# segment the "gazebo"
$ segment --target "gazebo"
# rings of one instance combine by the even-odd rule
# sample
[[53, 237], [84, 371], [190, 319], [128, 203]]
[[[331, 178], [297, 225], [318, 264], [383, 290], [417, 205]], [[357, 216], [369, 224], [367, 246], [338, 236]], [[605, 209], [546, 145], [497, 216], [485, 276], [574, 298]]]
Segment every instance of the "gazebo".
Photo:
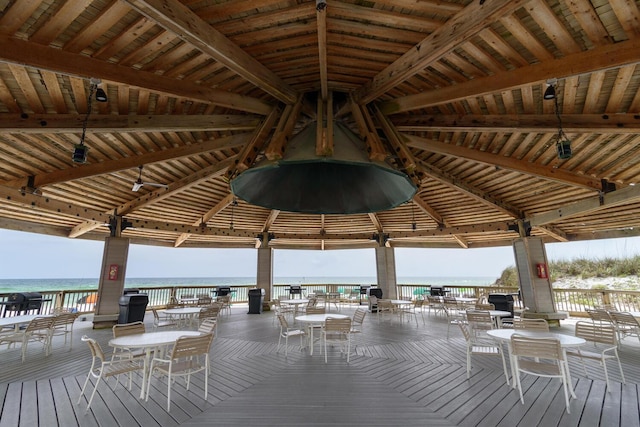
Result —
[[393, 288], [393, 249], [399, 247], [466, 248], [513, 245], [522, 280], [535, 287], [546, 262], [544, 243], [638, 235], [639, 216], [640, 138], [640, 11], [637, 1], [492, 0], [488, 1], [345, 1], [69, 0], [65, 2], [5, 2], [0, 19], [0, 193], [0, 227], [76, 238], [106, 240], [102, 279], [123, 282], [129, 243], [184, 247], [258, 248], [258, 286], [270, 287], [272, 250], [284, 248], [326, 249], [376, 248], [379, 286]]

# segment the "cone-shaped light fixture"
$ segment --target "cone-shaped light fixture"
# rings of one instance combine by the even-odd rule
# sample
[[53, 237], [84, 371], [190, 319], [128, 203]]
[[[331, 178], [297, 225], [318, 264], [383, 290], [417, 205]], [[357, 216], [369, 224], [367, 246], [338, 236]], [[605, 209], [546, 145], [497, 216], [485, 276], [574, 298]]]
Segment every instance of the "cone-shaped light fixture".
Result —
[[271, 209], [293, 212], [316, 214], [348, 214], [369, 213], [388, 210], [408, 201], [414, 196], [417, 188], [406, 174], [393, 168], [384, 162], [377, 162], [369, 159], [365, 143], [341, 123], [336, 122], [334, 128], [334, 152], [332, 156], [320, 156], [316, 154], [316, 123], [313, 122], [295, 136], [288, 144], [282, 159], [278, 160], [263, 159], [253, 167], [243, 172], [230, 182], [233, 194], [249, 203]]

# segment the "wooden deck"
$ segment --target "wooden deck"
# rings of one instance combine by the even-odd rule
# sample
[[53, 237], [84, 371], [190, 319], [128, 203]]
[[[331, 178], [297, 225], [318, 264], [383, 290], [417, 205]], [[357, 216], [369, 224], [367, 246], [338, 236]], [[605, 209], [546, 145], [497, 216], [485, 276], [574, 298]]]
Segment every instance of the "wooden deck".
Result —
[[[90, 412], [85, 413], [86, 402], [76, 405], [81, 386], [89, 366], [89, 350], [79, 339], [84, 334], [97, 338], [106, 351], [111, 330], [93, 330], [89, 321], [77, 321], [72, 351], [56, 340], [52, 356], [45, 357], [37, 345], [30, 349], [25, 364], [20, 363], [20, 350], [0, 349], [0, 427], [31, 426], [226, 426], [245, 425], [268, 426], [391, 426], [395, 425], [464, 426], [640, 426], [640, 350], [638, 342], [626, 338], [621, 353], [627, 384], [622, 386], [617, 369], [611, 368], [612, 391], [607, 393], [601, 368], [593, 364], [586, 379], [579, 363], [570, 363], [577, 399], [571, 400], [571, 414], [566, 413], [559, 381], [523, 377], [525, 405], [520, 404], [517, 392], [505, 384], [501, 364], [497, 358], [474, 357], [471, 380], [466, 380], [464, 342], [459, 330], [451, 328], [451, 339], [446, 340], [446, 321], [441, 317], [431, 316], [425, 325], [378, 322], [370, 314], [365, 321], [365, 331], [349, 364], [336, 352], [330, 352], [328, 365], [318, 351], [313, 357], [291, 345], [288, 357], [275, 351], [279, 330], [272, 322], [273, 313], [246, 315], [246, 307], [236, 306], [230, 316], [222, 318], [212, 352], [213, 369], [210, 379], [208, 400], [204, 402], [202, 377], [196, 377], [189, 392], [179, 384], [173, 388], [171, 412], [166, 412], [166, 384], [153, 381], [149, 402], [141, 401], [135, 379], [132, 392], [119, 385], [115, 391], [101, 383]], [[573, 324], [567, 320], [561, 330], [571, 333]], [[350, 314], [354, 308], [347, 308], [342, 311]]]

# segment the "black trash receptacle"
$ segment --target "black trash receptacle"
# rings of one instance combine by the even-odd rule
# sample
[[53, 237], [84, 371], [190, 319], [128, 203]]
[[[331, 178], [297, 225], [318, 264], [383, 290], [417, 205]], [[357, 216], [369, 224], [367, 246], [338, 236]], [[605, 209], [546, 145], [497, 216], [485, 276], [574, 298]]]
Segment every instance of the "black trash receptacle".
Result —
[[123, 295], [136, 294], [140, 293], [140, 290], [136, 288], [125, 288], [123, 291]]
[[248, 291], [249, 309], [248, 314], [261, 314], [263, 309], [263, 305], [265, 292], [264, 289], [249, 289]]
[[[370, 288], [368, 292], [369, 296], [374, 296], [378, 299], [382, 299], [383, 295], [382, 289], [376, 288]], [[371, 303], [371, 299], [369, 299], [369, 310], [373, 313], [377, 313], [377, 304], [373, 304]]]
[[360, 295], [359, 302], [361, 306], [362, 302], [363, 295], [368, 295], [369, 289], [372, 287], [369, 285], [360, 285]]
[[510, 312], [511, 316], [503, 316], [501, 320], [512, 320], [514, 312], [514, 300], [513, 295], [509, 294], [488, 294], [488, 303], [493, 304], [496, 310], [506, 311]]
[[118, 324], [130, 323], [144, 320], [145, 313], [148, 302], [148, 295], [139, 293], [137, 294], [129, 294], [121, 296], [119, 300], [119, 308], [120, 310], [118, 320]]

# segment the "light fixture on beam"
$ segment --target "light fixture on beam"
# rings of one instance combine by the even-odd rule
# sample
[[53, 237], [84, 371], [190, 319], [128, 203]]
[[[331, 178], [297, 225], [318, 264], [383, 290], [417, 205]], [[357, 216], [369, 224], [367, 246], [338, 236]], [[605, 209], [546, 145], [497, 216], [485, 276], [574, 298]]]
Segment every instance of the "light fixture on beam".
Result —
[[556, 99], [556, 93], [557, 79], [554, 78], [552, 79], [547, 80], [547, 87], [544, 93], [543, 98], [545, 100], [551, 100]]
[[86, 131], [88, 120], [92, 110], [92, 102], [93, 94], [96, 93], [96, 100], [99, 102], [107, 102], [107, 97], [105, 91], [98, 86], [102, 83], [100, 79], [90, 78], [89, 94], [87, 98], [87, 110], [82, 125], [83, 125], [81, 137], [79, 143], [74, 145], [74, 148], [72, 156], [72, 162], [82, 164], [87, 162], [87, 153], [89, 148], [84, 144], [86, 135]]

